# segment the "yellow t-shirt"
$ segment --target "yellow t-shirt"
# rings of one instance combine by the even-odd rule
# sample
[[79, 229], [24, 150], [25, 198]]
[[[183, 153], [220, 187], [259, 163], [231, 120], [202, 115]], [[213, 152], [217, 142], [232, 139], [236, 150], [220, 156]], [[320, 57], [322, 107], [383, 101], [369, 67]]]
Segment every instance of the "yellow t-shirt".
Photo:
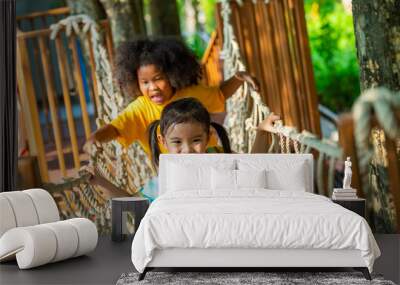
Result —
[[[127, 147], [136, 140], [141, 144], [144, 150], [150, 154], [150, 150], [148, 142], [148, 126], [154, 121], [160, 119], [161, 113], [164, 107], [169, 103], [183, 98], [192, 97], [198, 99], [206, 108], [211, 113], [219, 113], [225, 111], [225, 99], [222, 93], [218, 87], [209, 87], [201, 85], [195, 85], [180, 90], [175, 93], [169, 101], [161, 105], [157, 105], [145, 96], [141, 96], [127, 106], [111, 123], [119, 132], [117, 139], [123, 146]], [[217, 138], [212, 136], [209, 143], [209, 146], [213, 146], [217, 145]], [[166, 152], [162, 145], [160, 147], [161, 152]]]

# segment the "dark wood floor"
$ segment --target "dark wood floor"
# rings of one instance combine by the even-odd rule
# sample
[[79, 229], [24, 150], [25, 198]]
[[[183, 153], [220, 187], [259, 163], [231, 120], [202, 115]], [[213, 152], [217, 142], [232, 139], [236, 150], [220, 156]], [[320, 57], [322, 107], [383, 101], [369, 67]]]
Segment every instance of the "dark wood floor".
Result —
[[83, 256], [27, 270], [19, 270], [17, 266], [16, 262], [9, 262], [0, 264], [0, 285], [21, 284], [111, 284], [115, 284], [122, 273], [135, 271], [130, 258], [131, 246], [131, 241], [127, 240], [119, 243], [112, 242], [109, 236], [100, 237], [96, 250], [86, 256]]
[[[19, 270], [15, 262], [4, 263], [0, 265], [0, 285], [19, 284], [115, 284], [121, 274], [125, 272], [133, 272], [134, 268], [131, 262], [130, 255], [131, 239], [120, 243], [111, 242], [110, 237], [100, 237], [96, 250], [88, 255], [28, 270]], [[400, 283], [400, 235], [376, 235], [377, 241], [382, 252], [382, 256], [376, 261], [374, 268], [374, 273], [379, 273], [384, 275], [385, 279], [391, 280], [398, 284]]]

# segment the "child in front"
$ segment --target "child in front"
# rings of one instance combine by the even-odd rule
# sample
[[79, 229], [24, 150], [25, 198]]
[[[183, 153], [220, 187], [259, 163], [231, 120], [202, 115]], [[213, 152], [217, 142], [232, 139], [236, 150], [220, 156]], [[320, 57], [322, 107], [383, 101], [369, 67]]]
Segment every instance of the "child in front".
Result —
[[[163, 145], [167, 152], [172, 154], [187, 153], [231, 153], [230, 142], [226, 131], [223, 126], [211, 121], [210, 115], [205, 107], [196, 98], [186, 98], [173, 102], [167, 105], [162, 112], [160, 120], [154, 121], [149, 128], [149, 143], [151, 150], [151, 155], [153, 164], [156, 169], [158, 168], [160, 151], [159, 144]], [[265, 138], [265, 134], [273, 129], [273, 122], [279, 119], [280, 117], [271, 113], [267, 118], [258, 125], [256, 139], [253, 145], [252, 150], [259, 152], [266, 152], [267, 147]], [[153, 178], [139, 191], [152, 202], [158, 195], [158, 187], [157, 178]], [[215, 129], [221, 142], [222, 146], [208, 146], [211, 135], [211, 126]]]

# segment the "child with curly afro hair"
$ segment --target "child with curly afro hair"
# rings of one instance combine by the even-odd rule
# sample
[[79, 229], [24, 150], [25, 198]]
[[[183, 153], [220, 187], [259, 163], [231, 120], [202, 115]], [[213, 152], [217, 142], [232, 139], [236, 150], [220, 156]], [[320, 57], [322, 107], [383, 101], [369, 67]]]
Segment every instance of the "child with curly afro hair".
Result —
[[[150, 153], [147, 128], [154, 121], [160, 119], [163, 108], [169, 103], [183, 98], [192, 97], [200, 101], [211, 115], [212, 120], [225, 111], [225, 102], [245, 81], [250, 83], [254, 88], [259, 89], [255, 79], [245, 72], [238, 72], [231, 78], [225, 81], [219, 87], [210, 87], [198, 84], [202, 74], [200, 65], [193, 54], [181, 41], [174, 39], [147, 39], [123, 43], [117, 50], [115, 64], [115, 74], [116, 80], [122, 89], [137, 98], [126, 107], [111, 123], [104, 126], [93, 133], [85, 145], [85, 151], [89, 148], [91, 144], [97, 141], [102, 143], [117, 139], [125, 148], [135, 141], [138, 141], [146, 152]], [[210, 140], [209, 146], [217, 146], [217, 140], [214, 135]], [[167, 152], [161, 144], [161, 152]]]

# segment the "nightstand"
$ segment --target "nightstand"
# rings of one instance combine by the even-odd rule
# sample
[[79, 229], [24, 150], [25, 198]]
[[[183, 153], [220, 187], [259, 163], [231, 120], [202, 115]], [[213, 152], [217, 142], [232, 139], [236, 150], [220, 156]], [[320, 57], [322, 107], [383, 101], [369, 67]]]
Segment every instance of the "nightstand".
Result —
[[128, 211], [134, 214], [135, 232], [138, 228], [140, 223], [146, 212], [149, 206], [149, 200], [145, 198], [139, 197], [120, 197], [118, 198], [113, 198], [111, 202], [112, 214], [112, 241], [120, 241], [124, 240], [125, 236], [123, 232], [123, 228], [127, 226], [122, 223], [126, 222], [123, 218], [123, 213]]
[[365, 218], [366, 208], [366, 200], [361, 198], [356, 198], [358, 199], [350, 199], [346, 200], [344, 199], [336, 200], [332, 199], [333, 202], [340, 205], [345, 208], [354, 212]]

